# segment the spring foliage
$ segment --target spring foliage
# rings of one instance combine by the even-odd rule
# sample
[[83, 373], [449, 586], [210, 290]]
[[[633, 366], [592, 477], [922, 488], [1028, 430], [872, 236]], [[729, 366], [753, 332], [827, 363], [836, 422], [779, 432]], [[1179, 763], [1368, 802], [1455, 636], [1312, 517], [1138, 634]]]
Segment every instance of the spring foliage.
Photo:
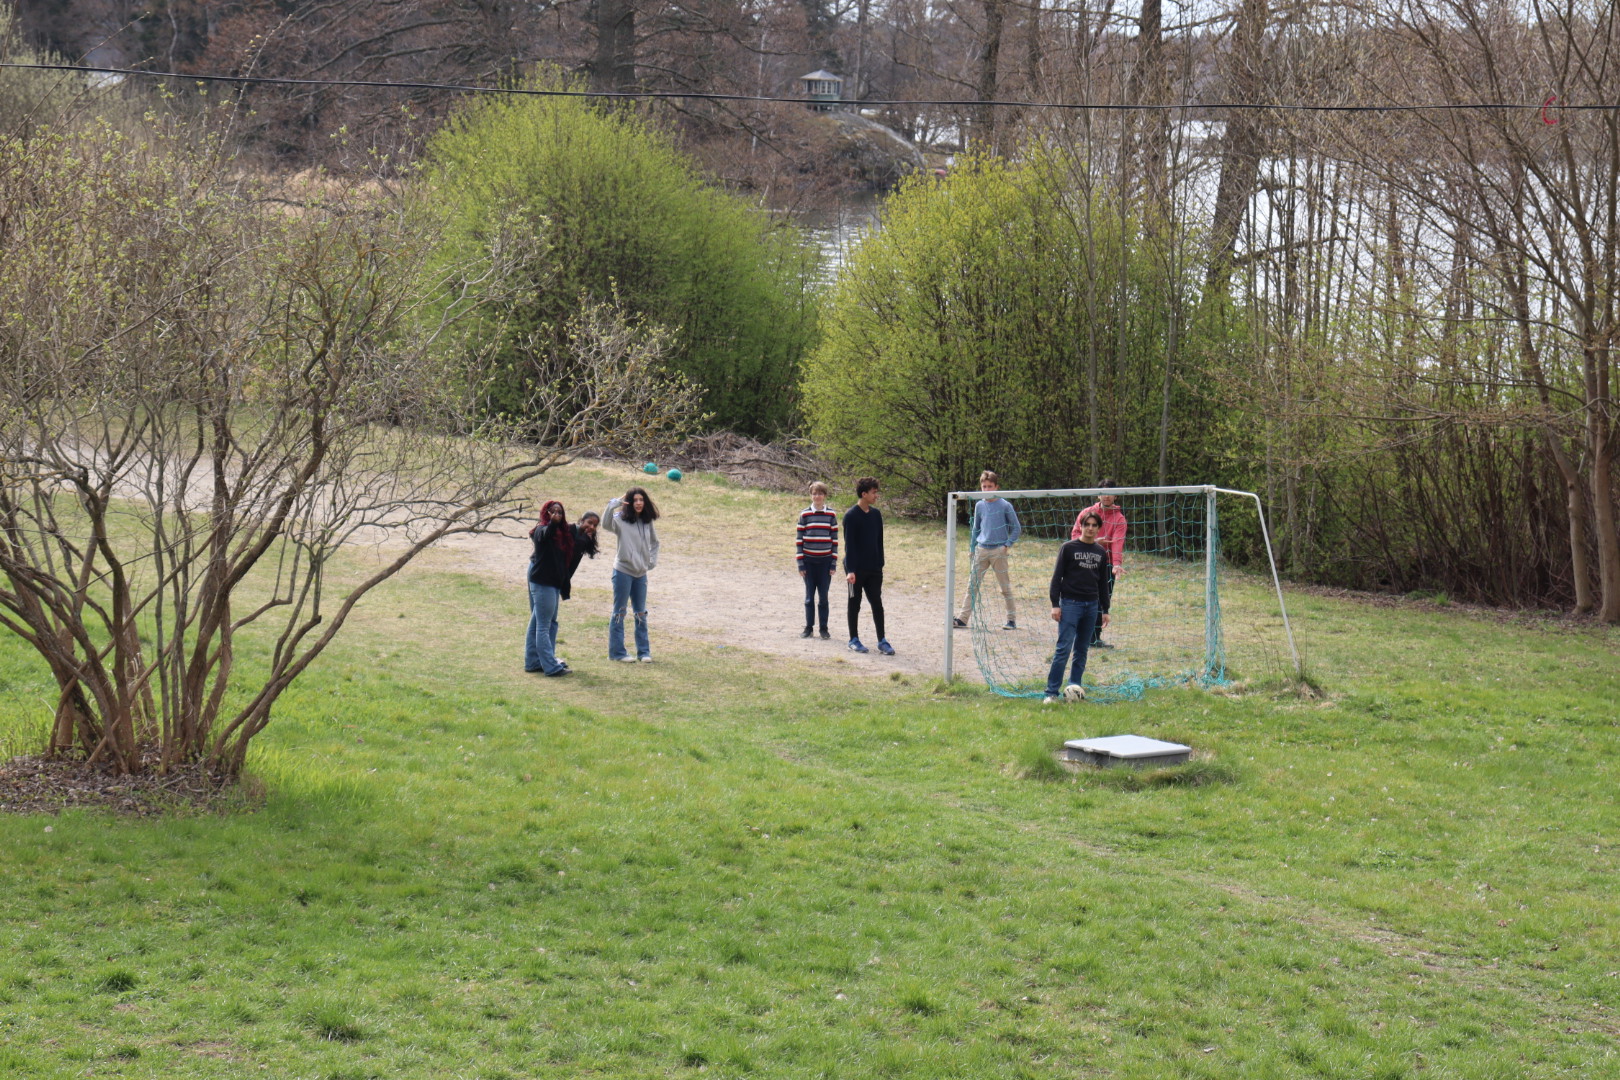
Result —
[[[1147, 242], [1111, 201], [1094, 195], [1088, 205], [1069, 192], [1051, 163], [1037, 159], [1020, 165], [991, 160], [972, 161], [943, 182], [918, 178], [885, 204], [882, 227], [856, 249], [826, 308], [823, 342], [808, 361], [802, 399], [813, 436], [853, 472], [870, 471], [929, 503], [992, 466], [1020, 487], [1071, 486], [1087, 477], [1090, 461], [1114, 475], [1153, 477], [1165, 390], [1164, 327], [1170, 296], [1180, 285], [1166, 277]], [[1204, 470], [1208, 451], [1198, 432], [1201, 398], [1185, 379], [1170, 380], [1171, 467], [1177, 483]], [[1099, 459], [1092, 454], [1093, 440], [1107, 444]]]
[[[440, 264], [433, 218], [375, 185], [314, 187], [293, 212], [263, 209], [285, 201], [243, 178], [208, 122], [153, 111], [136, 136], [99, 121], [72, 133], [0, 134], [0, 599], [0, 633], [14, 634], [41, 655], [55, 681], [49, 751], [122, 773], [201, 765], [220, 777], [235, 777], [279, 697], [325, 650], [360, 599], [440, 538], [527, 516], [517, 488], [586, 448], [631, 452], [683, 429], [696, 411], [695, 393], [659, 363], [664, 339], [608, 305], [591, 305], [563, 327], [567, 376], [550, 369], [521, 407], [526, 438], [474, 414], [485, 376], [456, 321], [426, 317], [487, 299], [524, 249], [501, 243], [462, 264]], [[351, 541], [382, 553], [357, 579], [332, 568]]]
[[[704, 387], [704, 404], [715, 425], [770, 436], [791, 424], [799, 362], [815, 331], [810, 252], [797, 235], [705, 181], [663, 132], [634, 112], [601, 108], [572, 97], [516, 97], [472, 102], [451, 120], [430, 144], [430, 180], [452, 217], [451, 251], [475, 247], [516, 219], [526, 223], [544, 243], [521, 270], [527, 281], [495, 333], [506, 373], [490, 398], [497, 409], [510, 410], [533, 375], [525, 342], [542, 351], [561, 348], [564, 328], [585, 298], [601, 301], [616, 297], [627, 310], [673, 331], [670, 365]], [[553, 90], [564, 85], [543, 75], [528, 85]]]

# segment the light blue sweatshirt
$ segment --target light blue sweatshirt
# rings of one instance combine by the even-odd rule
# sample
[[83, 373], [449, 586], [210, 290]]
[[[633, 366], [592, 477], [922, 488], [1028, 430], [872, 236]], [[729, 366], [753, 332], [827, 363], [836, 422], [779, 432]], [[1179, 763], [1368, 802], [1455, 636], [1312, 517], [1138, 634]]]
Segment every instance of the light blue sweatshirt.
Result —
[[972, 534], [970, 547], [1000, 547], [1009, 546], [1017, 542], [1021, 535], [1021, 524], [1009, 500], [998, 498], [978, 501], [974, 513]]

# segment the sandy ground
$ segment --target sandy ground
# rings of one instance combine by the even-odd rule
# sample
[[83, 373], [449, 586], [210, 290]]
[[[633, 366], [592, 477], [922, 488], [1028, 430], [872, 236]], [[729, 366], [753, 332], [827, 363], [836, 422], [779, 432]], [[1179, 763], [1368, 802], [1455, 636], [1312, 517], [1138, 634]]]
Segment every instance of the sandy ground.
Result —
[[[660, 636], [671, 634], [705, 643], [814, 662], [843, 661], [840, 670], [883, 676], [895, 671], [923, 677], [940, 677], [943, 669], [943, 597], [939, 588], [910, 588], [903, 582], [885, 582], [886, 635], [898, 654], [892, 657], [878, 655], [869, 612], [864, 603], [861, 615], [862, 640], [872, 651], [864, 656], [847, 651], [847, 601], [842, 580], [835, 576], [830, 598], [830, 641], [802, 638], [802, 579], [774, 559], [770, 566], [754, 565], [744, 554], [724, 559], [693, 554], [665, 539], [658, 566], [650, 575], [648, 595], [649, 629], [656, 658]], [[440, 555], [458, 568], [489, 576], [516, 591], [524, 590], [529, 546], [526, 537], [514, 528], [511, 532], [451, 537], [439, 546]], [[615, 540], [603, 532], [601, 554], [582, 563], [574, 579], [572, 604], [590, 604], [606, 616], [611, 606], [610, 576]], [[980, 681], [966, 633], [955, 634], [955, 676]]]

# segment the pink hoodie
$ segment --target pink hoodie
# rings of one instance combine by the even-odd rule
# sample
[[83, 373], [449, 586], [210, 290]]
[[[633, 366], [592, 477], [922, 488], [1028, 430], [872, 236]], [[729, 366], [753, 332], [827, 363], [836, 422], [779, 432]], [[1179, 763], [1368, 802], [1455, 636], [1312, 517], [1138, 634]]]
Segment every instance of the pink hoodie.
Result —
[[1123, 547], [1127, 531], [1127, 521], [1119, 505], [1105, 506], [1099, 502], [1082, 511], [1077, 517], [1071, 532], [1071, 539], [1080, 539], [1080, 519], [1088, 513], [1097, 512], [1101, 517], [1103, 523], [1098, 535], [1098, 542], [1110, 555], [1112, 566], [1116, 574], [1122, 569]]

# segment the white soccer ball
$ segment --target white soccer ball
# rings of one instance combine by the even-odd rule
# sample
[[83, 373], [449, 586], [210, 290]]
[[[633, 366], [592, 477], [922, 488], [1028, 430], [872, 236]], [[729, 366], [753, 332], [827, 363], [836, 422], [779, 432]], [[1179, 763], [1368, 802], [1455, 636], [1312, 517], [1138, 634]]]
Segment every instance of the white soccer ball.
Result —
[[1081, 685], [1074, 683], [1070, 683], [1064, 687], [1063, 694], [1066, 701], [1073, 702], [1077, 702], [1085, 699], [1085, 693], [1084, 689]]

